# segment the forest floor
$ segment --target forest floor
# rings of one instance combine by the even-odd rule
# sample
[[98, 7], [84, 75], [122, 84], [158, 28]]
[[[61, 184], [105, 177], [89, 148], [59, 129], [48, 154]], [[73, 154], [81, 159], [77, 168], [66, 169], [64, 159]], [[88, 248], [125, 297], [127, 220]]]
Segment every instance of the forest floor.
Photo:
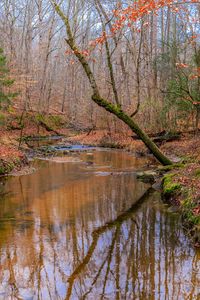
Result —
[[27, 174], [33, 171], [29, 166], [28, 161], [26, 154], [29, 148], [25, 141], [29, 137], [38, 137], [42, 138], [54, 135], [54, 136], [61, 135], [68, 135], [70, 130], [64, 127], [65, 123], [64, 119], [60, 116], [50, 116], [48, 119], [31, 113], [25, 115], [22, 119], [19, 113], [1, 113], [0, 116], [0, 176], [8, 175], [18, 175]]
[[[0, 175], [18, 175], [27, 174], [33, 171], [29, 166], [26, 154], [28, 150], [27, 144], [24, 138], [31, 136], [50, 136], [59, 134], [64, 136], [62, 143], [80, 144], [121, 149], [134, 153], [138, 156], [149, 156], [149, 168], [159, 168], [157, 161], [148, 152], [143, 143], [139, 140], [133, 137], [131, 132], [121, 133], [110, 133], [104, 130], [93, 131], [89, 133], [78, 133], [68, 127], [59, 119], [56, 116], [55, 119], [47, 122], [48, 126], [42, 124], [37, 122], [28, 121], [22, 130], [19, 126], [20, 123], [12, 120], [7, 126], [1, 126], [0, 133]], [[159, 145], [161, 150], [170, 158], [179, 165], [172, 169], [162, 169], [163, 173], [163, 195], [165, 199], [180, 208], [183, 217], [186, 221], [185, 224], [190, 228], [189, 232], [193, 239], [195, 245], [200, 247], [200, 136], [186, 133], [181, 135], [179, 140], [163, 142]], [[50, 128], [54, 127], [53, 132]], [[22, 141], [20, 142], [22, 136]]]

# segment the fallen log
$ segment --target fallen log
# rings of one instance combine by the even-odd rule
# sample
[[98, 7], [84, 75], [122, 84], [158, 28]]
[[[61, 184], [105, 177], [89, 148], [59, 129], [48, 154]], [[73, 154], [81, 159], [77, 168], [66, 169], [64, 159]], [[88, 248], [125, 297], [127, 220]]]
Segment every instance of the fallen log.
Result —
[[[164, 143], [164, 142], [168, 142], [170, 141], [179, 140], [181, 137], [181, 132], [173, 133], [168, 132], [164, 131], [154, 134], [149, 134], [149, 135], [157, 145], [160, 145]], [[132, 137], [134, 140], [138, 140], [141, 139], [136, 136], [132, 136]]]

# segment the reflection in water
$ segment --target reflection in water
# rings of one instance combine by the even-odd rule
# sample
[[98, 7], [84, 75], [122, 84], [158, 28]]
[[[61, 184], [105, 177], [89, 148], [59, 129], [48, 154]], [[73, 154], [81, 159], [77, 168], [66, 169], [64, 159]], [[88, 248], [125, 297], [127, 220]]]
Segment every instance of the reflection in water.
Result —
[[1, 188], [4, 193], [0, 199], [0, 299], [40, 299], [44, 300], [53, 299], [172, 299], [199, 299], [200, 288], [199, 253], [194, 251], [181, 228], [179, 217], [175, 214], [171, 213], [167, 207], [161, 203], [159, 193], [153, 191], [146, 185], [136, 181], [134, 174], [129, 171], [141, 168], [144, 161], [138, 160], [123, 152], [108, 152], [99, 151], [89, 154], [78, 154], [83, 163], [47, 163], [36, 173], [29, 176], [9, 179]]

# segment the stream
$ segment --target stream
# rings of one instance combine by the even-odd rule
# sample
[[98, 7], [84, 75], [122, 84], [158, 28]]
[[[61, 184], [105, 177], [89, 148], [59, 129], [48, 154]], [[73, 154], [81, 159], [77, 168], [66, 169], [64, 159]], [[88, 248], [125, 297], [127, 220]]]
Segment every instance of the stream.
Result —
[[132, 154], [118, 150], [86, 149], [86, 151], [75, 151], [66, 156], [37, 162], [38, 171], [30, 175], [1, 179], [0, 184], [0, 300], [11, 300], [16, 299], [31, 300], [106, 299], [110, 300], [115, 299], [167, 300], [200, 299], [200, 252], [192, 246], [181, 225], [180, 215], [168, 205], [162, 202], [160, 192], [153, 190], [150, 186], [137, 180], [135, 172], [144, 169], [146, 158], [137, 158]]

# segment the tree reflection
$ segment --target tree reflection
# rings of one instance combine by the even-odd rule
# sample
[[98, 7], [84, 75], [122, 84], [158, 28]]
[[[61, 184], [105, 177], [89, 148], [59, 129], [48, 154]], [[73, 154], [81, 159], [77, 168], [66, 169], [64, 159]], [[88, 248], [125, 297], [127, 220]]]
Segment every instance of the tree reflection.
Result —
[[74, 282], [78, 276], [84, 269], [88, 264], [96, 248], [99, 239], [101, 235], [105, 233], [107, 230], [111, 230], [115, 228], [113, 236], [111, 240], [111, 244], [108, 248], [108, 253], [106, 256], [106, 258], [100, 266], [94, 279], [89, 290], [83, 295], [83, 299], [91, 292], [93, 287], [101, 273], [105, 265], [107, 265], [105, 277], [102, 286], [103, 289], [101, 294], [103, 300], [103, 294], [104, 296], [109, 273], [111, 272], [111, 267], [110, 267], [113, 256], [113, 253], [116, 247], [116, 270], [115, 274], [116, 286], [116, 299], [120, 298], [119, 297], [119, 292], [120, 288], [119, 283], [119, 272], [120, 258], [119, 254], [120, 248], [119, 249], [120, 243], [120, 237], [121, 227], [124, 222], [131, 218], [134, 212], [147, 197], [152, 193], [152, 189], [149, 189], [131, 208], [124, 213], [120, 215], [114, 220], [109, 222], [95, 230], [92, 234], [92, 242], [86, 255], [82, 261], [69, 277], [68, 280], [69, 285], [67, 294], [66, 299], [70, 299]]
[[[200, 254], [192, 249], [187, 238], [181, 229], [179, 217], [161, 203], [159, 194], [141, 183], [137, 182], [134, 176], [130, 174], [125, 174], [109, 176], [97, 176], [91, 172], [84, 174], [75, 164], [50, 164], [49, 168], [45, 168], [36, 174], [9, 181], [6, 192], [12, 188], [14, 194], [4, 194], [0, 201], [0, 230], [0, 299], [75, 299], [182, 299], [198, 299], [199, 288], [200, 284], [199, 263]], [[101, 157], [95, 157], [96, 161], [101, 162]], [[107, 155], [103, 159], [107, 161], [111, 157]]]

